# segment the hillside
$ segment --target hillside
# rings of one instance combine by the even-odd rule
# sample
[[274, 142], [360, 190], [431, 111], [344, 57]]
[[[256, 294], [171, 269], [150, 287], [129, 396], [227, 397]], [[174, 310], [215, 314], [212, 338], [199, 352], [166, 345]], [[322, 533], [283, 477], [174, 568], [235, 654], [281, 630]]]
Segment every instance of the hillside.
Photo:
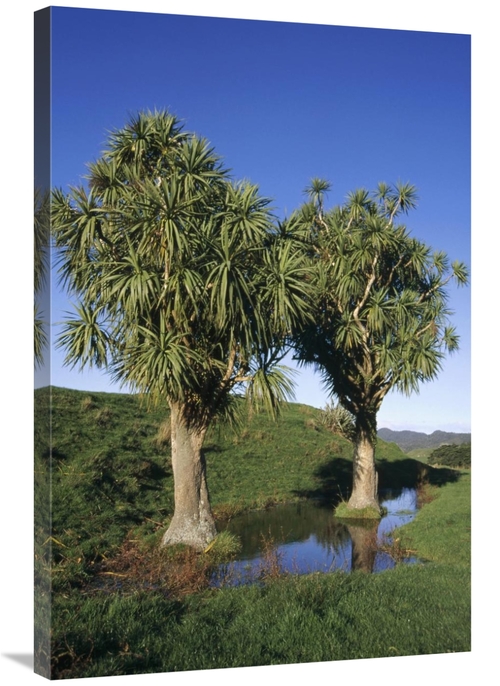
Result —
[[400, 447], [404, 453], [408, 454], [410, 451], [426, 449], [434, 449], [446, 444], [457, 445], [471, 442], [471, 433], [460, 433], [446, 432], [437, 430], [430, 434], [406, 430], [402, 431], [395, 431], [385, 428], [378, 429], [378, 437], [386, 442], [394, 443]]
[[[50, 484], [53, 506], [51, 535], [59, 542], [54, 551], [58, 560], [87, 562], [120, 545], [129, 531], [135, 530], [140, 538], [153, 534], [166, 526], [173, 512], [173, 483], [170, 453], [168, 411], [164, 406], [151, 409], [137, 396], [124, 394], [88, 392], [52, 387], [35, 391], [35, 461], [37, 512], [42, 516]], [[216, 518], [246, 508], [261, 508], [276, 503], [302, 499], [321, 498], [332, 504], [348, 494], [352, 478], [352, 445], [346, 440], [329, 432], [319, 422], [320, 410], [293, 403], [285, 405], [280, 421], [274, 422], [265, 414], [244, 415], [242, 426], [237, 430], [221, 426], [210, 430], [205, 442], [208, 483]], [[395, 445], [380, 441], [377, 450], [380, 487], [397, 486], [402, 480], [415, 479], [417, 462], [409, 458]], [[48, 521], [37, 521], [41, 539], [46, 540]], [[47, 420], [52, 401], [52, 426]], [[91, 531], [87, 530], [87, 522], [92, 522]]]
[[[168, 525], [174, 510], [174, 494], [170, 451], [168, 411], [165, 407], [150, 408], [136, 395], [89, 392], [52, 387], [35, 390], [35, 413], [36, 543], [39, 559], [50, 552], [43, 547], [48, 538], [54, 542], [52, 553], [58, 570], [53, 583], [64, 584], [65, 579], [88, 578], [98, 561], [117, 552], [130, 537], [139, 541], [155, 540]], [[247, 509], [268, 507], [280, 503], [302, 500], [320, 499], [331, 507], [349, 495], [352, 482], [352, 443], [328, 430], [321, 424], [321, 410], [297, 403], [286, 404], [278, 421], [274, 422], [265, 414], [248, 415], [242, 399], [242, 423], [238, 430], [223, 426], [213, 427], [207, 435], [204, 448], [207, 467], [207, 480], [216, 521], [225, 519]], [[376, 457], [380, 489], [413, 486], [421, 473], [421, 463], [402, 452], [396, 444], [379, 440]], [[47, 519], [46, 504], [52, 498], [52, 520]], [[51, 407], [51, 426], [47, 421]]]

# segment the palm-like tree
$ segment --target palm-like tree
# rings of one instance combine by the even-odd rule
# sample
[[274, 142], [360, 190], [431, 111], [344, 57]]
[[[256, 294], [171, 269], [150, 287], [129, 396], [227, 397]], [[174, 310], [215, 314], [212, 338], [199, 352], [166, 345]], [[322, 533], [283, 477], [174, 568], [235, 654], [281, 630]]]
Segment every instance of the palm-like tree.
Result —
[[50, 192], [44, 192], [39, 188], [35, 188], [34, 197], [34, 357], [35, 369], [42, 366], [44, 358], [44, 352], [48, 344], [48, 337], [44, 313], [41, 308], [42, 293], [46, 285], [49, 265], [50, 210]]
[[324, 198], [326, 193], [331, 190], [331, 183], [321, 178], [316, 177], [311, 180], [309, 185], [304, 192], [308, 197], [310, 202], [315, 209], [316, 210], [318, 219], [321, 220], [324, 207]]
[[218, 157], [203, 139], [185, 132], [177, 119], [166, 112], [142, 112], [110, 136], [107, 150], [97, 162], [89, 165], [88, 189], [75, 188], [67, 195], [54, 191], [52, 221], [62, 281], [79, 300], [75, 316], [68, 316], [59, 343], [66, 351], [66, 364], [105, 367], [114, 378], [170, 407], [172, 456], [175, 491], [175, 513], [163, 540], [163, 544], [182, 542], [202, 549], [216, 534], [209, 501], [202, 448], [207, 429], [215, 418], [232, 413], [234, 392], [246, 385], [249, 397], [276, 412], [280, 400], [290, 397], [293, 386], [286, 369], [279, 365], [290, 333], [306, 317], [307, 284], [303, 277], [307, 266], [294, 242], [274, 228], [267, 198], [261, 198], [255, 185], [232, 183]]
[[355, 418], [353, 485], [348, 507], [356, 509], [371, 508], [379, 513], [377, 479], [374, 461], [378, 411], [386, 394], [394, 388], [406, 394], [418, 391], [419, 384], [437, 377], [444, 355], [458, 348], [458, 336], [449, 322], [446, 285], [453, 279], [459, 286], [468, 282], [468, 270], [464, 264], [450, 261], [444, 253], [436, 252], [410, 235], [404, 226], [395, 224], [395, 219], [416, 205], [416, 189], [409, 184], [380, 185], [374, 195], [363, 189], [350, 194], [345, 204], [325, 213], [319, 211], [324, 204], [317, 199], [297, 212], [304, 227], [308, 225], [316, 278], [317, 296], [313, 322], [296, 335], [296, 356], [302, 363], [314, 365], [320, 372], [327, 387]]

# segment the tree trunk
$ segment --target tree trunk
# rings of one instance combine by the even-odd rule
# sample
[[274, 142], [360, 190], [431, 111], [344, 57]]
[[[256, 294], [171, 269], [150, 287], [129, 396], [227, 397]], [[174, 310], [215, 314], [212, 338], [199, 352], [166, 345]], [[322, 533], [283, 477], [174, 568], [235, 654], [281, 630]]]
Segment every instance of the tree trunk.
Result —
[[354, 509], [374, 508], [380, 513], [380, 506], [378, 500], [378, 477], [375, 467], [376, 417], [358, 416], [356, 420], [356, 429], [353, 462], [353, 484], [352, 493], [347, 506]]
[[204, 549], [216, 536], [216, 529], [211, 509], [206, 479], [206, 467], [202, 449], [207, 427], [194, 427], [187, 424], [183, 415], [182, 406], [171, 403], [171, 437], [175, 508], [172, 521], [162, 540], [162, 546], [179, 543], [188, 545], [200, 550]]

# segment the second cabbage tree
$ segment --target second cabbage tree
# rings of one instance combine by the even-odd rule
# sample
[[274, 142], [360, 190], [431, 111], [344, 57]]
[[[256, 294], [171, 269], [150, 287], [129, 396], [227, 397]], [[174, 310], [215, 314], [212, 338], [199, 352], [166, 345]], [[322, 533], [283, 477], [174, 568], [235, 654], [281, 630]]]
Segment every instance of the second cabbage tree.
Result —
[[328, 211], [324, 211], [324, 196], [331, 186], [326, 180], [314, 179], [307, 191], [310, 200], [300, 210], [295, 218], [307, 235], [312, 268], [315, 274], [316, 298], [312, 320], [296, 337], [297, 358], [303, 363], [315, 366], [321, 374], [327, 388], [355, 418], [352, 492], [346, 507], [348, 516], [380, 516], [375, 451], [377, 432], [377, 414], [386, 396], [393, 388], [408, 395], [419, 390], [420, 383], [436, 379], [446, 354], [458, 349], [459, 337], [450, 322], [452, 313], [448, 306], [448, 284], [465, 285], [468, 281], [468, 268], [459, 261], [451, 262], [446, 254], [429, 246], [411, 235], [400, 219], [416, 206], [416, 189], [410, 184], [388, 185], [382, 182], [374, 192], [361, 189], [350, 193], [345, 203]]

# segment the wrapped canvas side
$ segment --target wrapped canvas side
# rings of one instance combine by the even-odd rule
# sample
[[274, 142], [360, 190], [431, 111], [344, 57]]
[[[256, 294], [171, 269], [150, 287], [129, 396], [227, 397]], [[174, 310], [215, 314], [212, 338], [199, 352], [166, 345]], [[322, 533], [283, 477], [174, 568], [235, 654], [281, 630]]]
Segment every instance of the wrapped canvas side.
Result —
[[34, 669], [37, 674], [50, 678], [51, 583], [51, 418], [49, 322], [51, 306], [50, 291], [50, 185], [51, 178], [50, 163], [50, 7], [34, 13], [34, 213], [34, 386], [34, 603]]

